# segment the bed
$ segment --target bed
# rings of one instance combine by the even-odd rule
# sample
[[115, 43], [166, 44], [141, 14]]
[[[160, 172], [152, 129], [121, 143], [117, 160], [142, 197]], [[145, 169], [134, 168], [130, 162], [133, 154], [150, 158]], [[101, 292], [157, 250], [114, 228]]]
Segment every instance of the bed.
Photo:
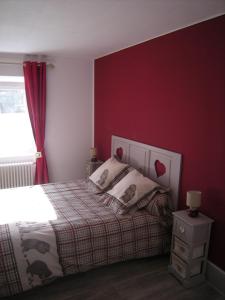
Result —
[[[99, 192], [99, 187], [94, 184], [92, 180], [86, 179], [61, 183], [52, 183], [44, 185], [18, 188], [0, 191], [0, 296], [10, 296], [53, 281], [57, 278], [125, 260], [134, 259], [162, 254], [168, 251], [170, 236], [170, 229], [162, 216], [151, 212], [144, 207], [129, 210], [126, 214], [116, 212], [112, 207], [111, 202], [116, 197], [109, 193], [118, 186], [126, 178], [118, 177], [113, 188]], [[112, 158], [115, 154], [121, 163], [134, 167], [166, 189], [170, 187], [170, 209], [176, 209], [178, 196], [181, 159], [180, 154], [115, 136], [112, 136]], [[151, 196], [150, 204], [154, 203], [155, 196]], [[135, 171], [129, 172], [126, 167], [126, 177]]]

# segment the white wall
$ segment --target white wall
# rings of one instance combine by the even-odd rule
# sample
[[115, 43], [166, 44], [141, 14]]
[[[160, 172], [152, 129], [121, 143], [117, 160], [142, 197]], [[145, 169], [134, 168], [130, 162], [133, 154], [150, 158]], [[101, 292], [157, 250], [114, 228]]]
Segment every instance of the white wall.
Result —
[[[22, 65], [16, 64], [0, 64], [0, 76], [23, 76], [23, 72]], [[19, 55], [15, 55], [9, 54], [0, 53], [0, 61], [3, 62], [14, 62], [23, 61], [23, 56]]]
[[49, 171], [50, 181], [55, 181], [75, 179], [84, 177], [85, 171], [85, 162], [89, 156], [89, 149], [92, 144], [93, 105], [93, 62], [78, 60], [57, 57], [54, 60], [55, 69], [48, 69], [47, 86], [47, 101], [46, 136], [45, 146]]
[[[93, 62], [77, 59], [70, 58], [54, 57], [51, 61], [56, 67], [47, 69], [47, 97], [46, 130], [45, 146], [49, 172], [49, 176], [51, 182], [75, 179], [84, 177], [85, 171], [85, 162], [89, 157], [89, 148], [91, 147], [93, 139]], [[22, 65], [0, 65], [0, 75], [17, 76], [22, 75]], [[20, 56], [17, 60], [21, 60]], [[4, 61], [6, 56], [4, 54]]]

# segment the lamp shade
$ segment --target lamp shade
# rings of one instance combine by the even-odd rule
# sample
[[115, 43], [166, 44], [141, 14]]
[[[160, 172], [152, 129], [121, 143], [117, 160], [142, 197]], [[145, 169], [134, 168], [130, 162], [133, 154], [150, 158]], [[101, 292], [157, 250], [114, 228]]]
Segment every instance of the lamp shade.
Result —
[[97, 149], [95, 147], [91, 147], [93, 148], [90, 148], [90, 151], [91, 157], [96, 157], [97, 155]]
[[201, 191], [188, 191], [187, 193], [186, 204], [188, 207], [193, 208], [197, 208], [201, 206], [201, 193], [202, 195]]
[[97, 149], [95, 147], [91, 147], [93, 148], [90, 148], [90, 153], [92, 163], [93, 162], [97, 162]]

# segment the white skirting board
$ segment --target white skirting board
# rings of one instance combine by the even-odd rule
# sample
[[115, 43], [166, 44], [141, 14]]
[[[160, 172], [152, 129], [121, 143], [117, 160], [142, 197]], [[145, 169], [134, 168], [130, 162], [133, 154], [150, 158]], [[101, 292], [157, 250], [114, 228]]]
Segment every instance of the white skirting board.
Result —
[[211, 262], [209, 261], [207, 262], [206, 277], [207, 281], [219, 292], [223, 295], [225, 296], [225, 271], [224, 271]]

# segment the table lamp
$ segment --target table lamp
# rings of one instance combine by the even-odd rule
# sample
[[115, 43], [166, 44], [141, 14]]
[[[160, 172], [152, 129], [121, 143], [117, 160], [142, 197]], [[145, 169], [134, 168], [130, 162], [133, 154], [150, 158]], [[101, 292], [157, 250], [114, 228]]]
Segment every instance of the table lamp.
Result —
[[189, 191], [187, 192], [186, 205], [189, 207], [188, 214], [191, 217], [197, 217], [198, 215], [198, 209], [201, 205], [201, 191]]
[[95, 147], [91, 147], [93, 148], [90, 148], [91, 161], [94, 162], [98, 161], [97, 160], [97, 149]]

